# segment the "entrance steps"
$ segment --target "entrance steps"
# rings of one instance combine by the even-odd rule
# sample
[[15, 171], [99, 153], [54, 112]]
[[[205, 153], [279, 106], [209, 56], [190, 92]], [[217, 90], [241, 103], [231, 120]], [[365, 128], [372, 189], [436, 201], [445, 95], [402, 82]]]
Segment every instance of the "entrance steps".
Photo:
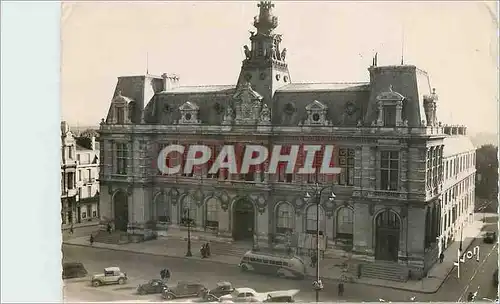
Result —
[[94, 236], [94, 241], [99, 243], [114, 244], [125, 244], [129, 243], [129, 237], [127, 233], [126, 232], [116, 231], [112, 231], [110, 234], [109, 232], [100, 230]]
[[401, 265], [395, 262], [381, 261], [376, 261], [372, 263], [363, 263], [361, 266], [361, 277], [365, 278], [369, 278], [386, 280], [400, 282], [406, 282], [408, 279], [408, 269], [406, 265]]
[[212, 248], [211, 249], [211, 250], [214, 255], [218, 255], [233, 256], [241, 257], [248, 251], [252, 249], [252, 244], [250, 243], [239, 243], [237, 242], [231, 243], [215, 242], [211, 242], [210, 244]]

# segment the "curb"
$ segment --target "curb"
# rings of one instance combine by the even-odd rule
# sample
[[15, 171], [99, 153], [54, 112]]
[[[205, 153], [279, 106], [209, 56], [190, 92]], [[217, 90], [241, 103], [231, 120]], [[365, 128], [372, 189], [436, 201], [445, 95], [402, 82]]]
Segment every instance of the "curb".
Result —
[[[63, 242], [63, 245], [83, 247], [109, 250], [123, 252], [145, 255], [163, 257], [179, 259], [188, 259], [206, 262], [228, 265], [232, 265], [236, 266], [235, 264], [211, 259], [204, 259], [194, 256], [193, 257], [177, 256], [167, 254], [163, 254], [148, 252], [137, 251], [128, 249], [114, 248], [96, 246], [92, 246], [85, 244], [78, 244]], [[348, 282], [348, 284], [355, 284], [371, 286], [379, 287], [389, 289], [405, 291], [414, 292], [424, 294], [431, 294], [436, 293], [446, 280], [451, 272], [454, 268], [453, 266], [436, 289], [431, 291], [419, 290], [409, 288], [399, 287], [393, 287], [385, 285], [375, 283], [361, 282], [355, 280], [352, 282]], [[340, 279], [330, 278], [322, 278], [323, 281], [338, 282], [340, 281]], [[304, 277], [314, 279], [317, 277], [313, 275], [307, 275]], [[472, 240], [471, 243], [467, 246], [466, 250], [472, 245]]]

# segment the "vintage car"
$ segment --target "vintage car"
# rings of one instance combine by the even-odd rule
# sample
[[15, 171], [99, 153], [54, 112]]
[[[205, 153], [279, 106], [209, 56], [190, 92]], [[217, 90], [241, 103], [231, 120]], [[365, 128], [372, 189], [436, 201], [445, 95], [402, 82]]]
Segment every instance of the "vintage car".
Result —
[[167, 286], [165, 282], [163, 280], [157, 279], [153, 279], [144, 284], [140, 284], [137, 289], [137, 293], [141, 295], [152, 294], [158, 294], [162, 292]]
[[121, 284], [125, 284], [126, 283], [128, 279], [126, 273], [121, 272], [120, 268], [118, 267], [108, 267], [104, 269], [104, 273], [100, 274], [93, 275], [91, 281], [92, 286], [97, 287], [101, 286], [102, 285]]
[[267, 292], [258, 292], [251, 288], [236, 288], [234, 292], [230, 295], [222, 296], [219, 301], [234, 302], [234, 303], [241, 302], [294, 302], [294, 296], [300, 291], [296, 289], [292, 290], [287, 290]]
[[88, 274], [87, 270], [85, 268], [82, 263], [74, 262], [65, 262], [67, 263], [63, 263], [63, 268], [62, 275], [63, 279], [79, 278], [84, 277]]
[[199, 283], [180, 282], [173, 286], [168, 286], [162, 290], [162, 297], [167, 300], [177, 299], [178, 298], [201, 297], [206, 290], [206, 287]]
[[486, 232], [486, 233], [483, 240], [485, 244], [486, 243], [491, 244], [495, 243], [496, 239], [496, 232], [492, 231], [488, 231], [490, 232]]
[[272, 292], [268, 293], [267, 298], [262, 302], [267, 302], [276, 303], [280, 302], [291, 303], [295, 302], [294, 296], [300, 291], [298, 290], [288, 290], [284, 291], [280, 291]]
[[212, 302], [215, 301], [219, 301], [222, 296], [228, 295], [234, 292], [235, 289], [233, 288], [231, 283], [227, 282], [218, 282], [216, 287], [210, 290], [207, 289], [203, 294], [202, 299], [208, 301]]

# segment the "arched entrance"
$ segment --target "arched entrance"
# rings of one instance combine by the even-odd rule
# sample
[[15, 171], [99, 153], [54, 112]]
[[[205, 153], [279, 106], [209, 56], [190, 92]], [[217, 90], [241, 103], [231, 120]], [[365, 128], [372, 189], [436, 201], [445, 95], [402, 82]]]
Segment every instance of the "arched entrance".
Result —
[[398, 260], [399, 243], [400, 233], [400, 226], [401, 224], [398, 216], [394, 211], [387, 209], [378, 214], [375, 219], [375, 229], [376, 242], [375, 259], [379, 260], [394, 261]]
[[123, 191], [118, 191], [113, 198], [114, 214], [114, 218], [115, 230], [123, 231], [127, 231], [128, 219], [128, 199], [127, 194]]
[[232, 234], [234, 241], [241, 240], [253, 240], [254, 229], [255, 221], [255, 212], [253, 203], [249, 200], [243, 198], [238, 200], [233, 203], [233, 209]]

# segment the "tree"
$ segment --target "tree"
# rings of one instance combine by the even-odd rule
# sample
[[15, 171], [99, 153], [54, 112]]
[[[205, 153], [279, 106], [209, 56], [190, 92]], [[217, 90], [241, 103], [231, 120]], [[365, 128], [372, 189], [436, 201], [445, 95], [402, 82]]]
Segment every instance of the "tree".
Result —
[[490, 144], [482, 146], [476, 150], [476, 196], [480, 198], [494, 200], [496, 201], [498, 193], [498, 160], [497, 156], [498, 152], [498, 147]]

